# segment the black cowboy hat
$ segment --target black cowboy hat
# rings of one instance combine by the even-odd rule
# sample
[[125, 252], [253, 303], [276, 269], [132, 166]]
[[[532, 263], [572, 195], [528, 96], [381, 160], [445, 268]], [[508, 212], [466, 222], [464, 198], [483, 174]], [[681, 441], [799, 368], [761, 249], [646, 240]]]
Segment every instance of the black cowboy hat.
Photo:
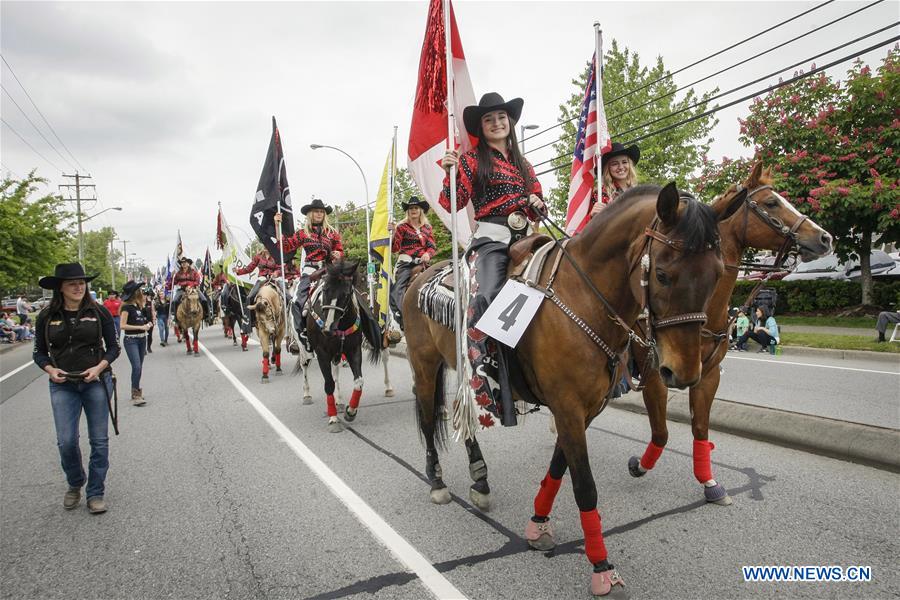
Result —
[[325, 205], [321, 199], [315, 198], [308, 204], [301, 207], [300, 211], [302, 215], [307, 215], [309, 211], [315, 209], [319, 209], [324, 210], [327, 214], [331, 214], [333, 211], [333, 207]]
[[421, 199], [415, 196], [411, 196], [407, 202], [401, 202], [402, 209], [406, 211], [413, 207], [419, 207], [422, 211], [427, 213], [430, 208], [430, 206], [427, 201]]
[[187, 257], [182, 256], [178, 261], [179, 266], [181, 263], [186, 262], [189, 264], [193, 264], [193, 260]]
[[121, 294], [116, 290], [110, 290], [107, 292], [107, 296], [116, 295], [117, 297]]
[[131, 299], [137, 291], [141, 289], [141, 284], [131, 280], [124, 284], [123, 286], [121, 298], [123, 301], [127, 301]]
[[613, 142], [610, 151], [603, 153], [601, 157], [601, 166], [609, 159], [614, 157], [623, 155], [628, 156], [635, 165], [639, 162], [640, 156], [640, 148], [636, 145], [632, 145], [626, 148], [623, 144], [617, 142]]
[[97, 277], [97, 275], [87, 276], [84, 271], [83, 267], [79, 262], [73, 263], [61, 263], [56, 265], [54, 275], [40, 278], [38, 283], [41, 288], [52, 290], [58, 289], [62, 282], [68, 280], [83, 280], [87, 283]]
[[495, 92], [490, 92], [483, 95], [478, 105], [467, 106], [464, 110], [463, 117], [466, 129], [471, 134], [477, 137], [480, 132], [480, 123], [482, 116], [490, 112], [500, 110], [505, 111], [511, 120], [515, 122], [519, 120], [522, 110], [524, 102], [522, 98], [515, 98], [506, 103], [502, 96]]

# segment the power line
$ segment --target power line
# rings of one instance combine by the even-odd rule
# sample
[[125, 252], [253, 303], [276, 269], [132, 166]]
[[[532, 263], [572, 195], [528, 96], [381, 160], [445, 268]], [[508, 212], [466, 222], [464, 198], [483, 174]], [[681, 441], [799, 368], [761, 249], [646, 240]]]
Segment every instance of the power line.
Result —
[[0, 58], [7, 67], [35, 109], [58, 141], [75, 162], [83, 171], [87, 171], [63, 142], [47, 119], [40, 110], [28, 92], [15, 73], [8, 61], [0, 54]]
[[[754, 80], [700, 101], [643, 124], [621, 132], [617, 132], [617, 136], [623, 136], [660, 122], [679, 114], [723, 97], [772, 77], [780, 73], [812, 62], [817, 59], [882, 32], [900, 25], [899, 21], [818, 54], [767, 74]], [[576, 134], [571, 134], [557, 139], [559, 143], [573, 138]]]
[[0, 118], [0, 122], [5, 125], [24, 143], [37, 155], [49, 164], [61, 172], [64, 170], [60, 168], [51, 161], [45, 157], [39, 152], [23, 137], [7, 122], [4, 119]]
[[860, 12], [879, 4], [885, 0], [875, 0], [875, 1], [850, 13], [844, 15], [827, 23], [793, 38], [773, 47], [767, 49], [755, 55], [693, 82], [677, 88], [672, 91], [647, 101], [642, 104], [628, 109], [609, 118], [610, 122], [611, 121], [672, 95], [678, 92], [733, 69], [757, 58], [781, 48], [793, 42], [808, 36], [834, 24], [853, 16]]
[[13, 103], [40, 136], [68, 165], [74, 169], [77, 169], [71, 162], [62, 155], [59, 151], [44, 135], [15, 100], [5, 87], [0, 84], [0, 88], [10, 99]]
[[[769, 91], [781, 88], [816, 74], [839, 64], [859, 57], [864, 54], [900, 40], [900, 35], [898, 35], [879, 43], [831, 62], [822, 66], [767, 87], [723, 105], [717, 106], [707, 111], [625, 142], [625, 145], [633, 144], [643, 140], [669, 131], [680, 126], [699, 119], [753, 98]], [[556, 171], [570, 165], [563, 164], [536, 174], [538, 176]], [[534, 166], [540, 166], [567, 156], [567, 153], [540, 163]]]
[[[827, 0], [827, 1], [770, 27], [728, 47], [711, 54], [675, 71], [668, 73], [657, 79], [643, 85], [609, 101], [607, 107], [615, 102], [628, 97], [639, 91], [671, 77], [703, 62], [739, 46], [760, 36], [810, 13], [820, 9], [836, 0]], [[569, 122], [577, 120], [578, 115], [549, 127], [521, 140], [526, 141], [562, 125]]]

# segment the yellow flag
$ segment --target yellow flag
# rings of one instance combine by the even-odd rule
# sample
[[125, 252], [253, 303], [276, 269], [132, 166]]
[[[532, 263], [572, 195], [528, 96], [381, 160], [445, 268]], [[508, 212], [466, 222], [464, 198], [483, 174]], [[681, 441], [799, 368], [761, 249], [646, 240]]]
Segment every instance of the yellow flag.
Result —
[[385, 165], [375, 204], [370, 234], [370, 256], [376, 267], [375, 300], [375, 312], [382, 327], [387, 323], [389, 310], [388, 290], [391, 284], [389, 270], [390, 260], [390, 234], [387, 227], [389, 219], [390, 189], [390, 183], [392, 159], [392, 152], [389, 152]]

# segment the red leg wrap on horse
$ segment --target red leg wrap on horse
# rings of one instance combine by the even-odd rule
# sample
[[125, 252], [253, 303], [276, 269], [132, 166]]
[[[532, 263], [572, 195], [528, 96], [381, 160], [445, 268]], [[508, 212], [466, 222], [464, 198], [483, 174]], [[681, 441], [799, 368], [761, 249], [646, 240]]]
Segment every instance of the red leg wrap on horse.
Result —
[[562, 482], [562, 479], [554, 479], [548, 472], [541, 482], [539, 491], [534, 501], [534, 514], [539, 517], [548, 517], [551, 511], [554, 501]]
[[711, 464], [711, 452], [715, 447], [713, 443], [707, 440], [694, 440], [693, 445], [693, 463], [694, 475], [701, 484], [713, 479]]
[[281, 366], [281, 355], [280, 353], [276, 353], [275, 356], [275, 361], [276, 367], [280, 368]]
[[664, 448], [657, 445], [651, 441], [648, 445], [640, 461], [640, 466], [646, 470], [651, 470], [654, 466], [662, 453]]
[[269, 371], [269, 362], [268, 357], [264, 357], [262, 360], [262, 369], [263, 375], [268, 375]]
[[585, 537], [585, 549], [586, 555], [591, 564], [595, 564], [603, 560], [606, 560], [608, 555], [603, 539], [601, 521], [598, 511], [595, 509], [588, 511], [580, 512], [581, 523]]
[[354, 389], [350, 398], [349, 403], [350, 408], [355, 410], [358, 406], [361, 398], [362, 390], [360, 389]]
[[329, 417], [333, 417], [337, 416], [337, 411], [335, 397], [332, 395], [327, 395], [327, 413]]

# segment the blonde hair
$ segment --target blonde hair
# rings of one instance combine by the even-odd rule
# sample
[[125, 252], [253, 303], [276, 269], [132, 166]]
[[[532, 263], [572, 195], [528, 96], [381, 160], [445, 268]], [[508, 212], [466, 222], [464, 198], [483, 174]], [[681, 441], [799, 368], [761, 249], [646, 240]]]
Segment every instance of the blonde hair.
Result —
[[[602, 171], [602, 181], [604, 190], [606, 190], [608, 195], [613, 199], [616, 188], [613, 180], [609, 172], [609, 167], [610, 163], [606, 162], [603, 166]], [[625, 157], [628, 161], [628, 173], [625, 179], [624, 190], [636, 186], [638, 177], [635, 166], [630, 157], [626, 156]]]
[[130, 299], [124, 302], [124, 304], [134, 305], [143, 308], [146, 302], [146, 298], [144, 294], [142, 289], [138, 288], [134, 293]]
[[[426, 212], [419, 206], [414, 206], [410, 208], [419, 208], [419, 220], [418, 227], [422, 227], [424, 225], [429, 223], [428, 217]], [[406, 215], [398, 224], [406, 223], [410, 223], [409, 210], [407, 208]]]
[[[331, 225], [329, 221], [327, 212], [326, 211], [321, 225], [324, 232], [337, 232], [337, 229]], [[304, 224], [303, 229], [307, 234], [312, 233], [312, 226], [311, 217], [307, 216]]]

